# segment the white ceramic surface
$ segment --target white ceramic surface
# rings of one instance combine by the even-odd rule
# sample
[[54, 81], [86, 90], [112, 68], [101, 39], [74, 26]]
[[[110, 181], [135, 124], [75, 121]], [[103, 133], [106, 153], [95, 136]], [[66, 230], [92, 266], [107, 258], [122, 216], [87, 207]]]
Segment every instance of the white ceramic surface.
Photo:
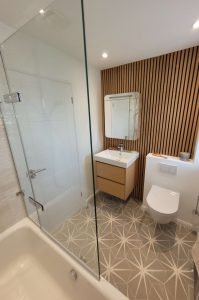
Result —
[[154, 185], [153, 184], [146, 199], [147, 204], [149, 213], [153, 219], [157, 222], [161, 224], [166, 224], [172, 221], [175, 221], [175, 219], [177, 215], [179, 204], [179, 200], [180, 194], [174, 191], [167, 189]]
[[129, 152], [123, 151], [121, 152], [116, 150], [112, 150], [107, 149], [95, 155], [94, 154], [94, 159], [97, 161], [109, 164], [120, 167], [124, 168], [128, 168], [134, 161], [138, 159], [139, 155], [139, 153], [135, 151]]
[[149, 206], [148, 207], [148, 211], [151, 217], [156, 222], [160, 224], [167, 224], [171, 222], [175, 222], [177, 217], [177, 212], [169, 214], [160, 213], [160, 212], [156, 210]]
[[159, 212], [165, 214], [171, 214], [177, 212], [179, 204], [179, 202], [180, 194], [174, 191], [167, 189], [154, 185], [152, 185], [152, 186], [149, 193], [147, 197], [147, 201], [148, 205]]
[[[147, 205], [146, 198], [150, 190], [152, 185], [156, 185], [161, 187], [175, 191], [180, 193], [180, 197], [179, 208], [177, 218], [182, 221], [191, 224], [195, 224], [194, 216], [191, 212], [195, 209], [197, 198], [199, 194], [199, 188], [198, 184], [199, 180], [199, 141], [198, 146], [195, 155], [195, 159], [187, 161], [183, 161], [179, 159], [179, 157], [166, 156], [166, 159], [161, 157], [153, 156], [152, 154], [148, 154], [146, 158], [145, 178], [144, 189], [144, 196], [143, 203], [146, 208]], [[175, 166], [177, 170], [175, 174], [168, 172], [162, 172], [160, 165], [162, 164], [167, 165], [168, 169]], [[199, 224], [198, 218], [196, 218], [196, 224]]]
[[[2, 233], [0, 235], [0, 299], [5, 300], [43, 300], [45, 299], [52, 300], [129, 300], [103, 278], [99, 281], [96, 279], [45, 235], [37, 226], [32, 223], [29, 219], [26, 218]], [[70, 274], [71, 268], [77, 272], [78, 276], [76, 281], [71, 279]]]

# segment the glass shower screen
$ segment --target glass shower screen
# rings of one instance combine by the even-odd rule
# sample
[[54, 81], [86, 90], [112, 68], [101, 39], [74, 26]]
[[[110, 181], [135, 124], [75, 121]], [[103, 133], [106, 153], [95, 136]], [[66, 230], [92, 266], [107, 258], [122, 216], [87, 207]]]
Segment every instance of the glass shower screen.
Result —
[[5, 73], [5, 85], [1, 86], [2, 94], [2, 110], [9, 140], [25, 201], [28, 214], [45, 231], [72, 254], [91, 269], [95, 274], [99, 274], [98, 265], [98, 255], [96, 231], [96, 220], [94, 202], [94, 188], [92, 184], [92, 177], [91, 154], [86, 81], [84, 44], [82, 22], [82, 9], [80, 0], [57, 0], [20, 29], [1, 45], [2, 63]]

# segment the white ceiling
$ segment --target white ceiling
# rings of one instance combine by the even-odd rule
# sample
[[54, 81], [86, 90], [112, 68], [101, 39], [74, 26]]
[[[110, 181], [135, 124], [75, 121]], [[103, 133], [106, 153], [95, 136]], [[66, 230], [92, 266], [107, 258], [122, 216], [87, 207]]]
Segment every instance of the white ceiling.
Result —
[[22, 26], [29, 20], [36, 15], [41, 8], [47, 5], [53, 1], [51, 0], [0, 0], [0, 43], [1, 43]]
[[[199, 45], [199, 30], [192, 31], [192, 25], [199, 17], [199, 0], [89, 0], [84, 0], [85, 11], [87, 49], [89, 62], [101, 68], [105, 68], [163, 54], [196, 45]], [[43, 19], [38, 17], [23, 28], [25, 31], [77, 57], [82, 57], [82, 37], [80, 13], [79, 6], [80, 0], [56, 0], [50, 7], [51, 12]], [[39, 12], [37, 11], [52, 2], [52, 0], [0, 0], [0, 43], [25, 23], [31, 18]], [[102, 59], [101, 55], [103, 51], [107, 52], [109, 56], [106, 60]]]
[[[199, 17], [199, 0], [85, 0], [85, 6], [87, 37], [87, 44], [89, 57], [92, 62], [103, 68], [114, 66], [150, 57], [156, 56], [192, 46], [199, 45], [199, 30], [193, 31], [192, 25]], [[101, 52], [105, 51], [110, 55], [105, 62], [101, 57]]]

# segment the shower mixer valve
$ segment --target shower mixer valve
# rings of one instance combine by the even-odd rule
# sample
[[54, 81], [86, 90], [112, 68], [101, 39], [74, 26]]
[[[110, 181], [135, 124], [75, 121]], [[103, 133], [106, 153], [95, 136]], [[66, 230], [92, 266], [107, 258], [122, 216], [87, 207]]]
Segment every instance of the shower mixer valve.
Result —
[[35, 170], [31, 169], [27, 172], [27, 176], [28, 176], [32, 179], [33, 179], [38, 175], [36, 174], [42, 172], [46, 170], [46, 168], [41, 168], [43, 169], [37, 169]]

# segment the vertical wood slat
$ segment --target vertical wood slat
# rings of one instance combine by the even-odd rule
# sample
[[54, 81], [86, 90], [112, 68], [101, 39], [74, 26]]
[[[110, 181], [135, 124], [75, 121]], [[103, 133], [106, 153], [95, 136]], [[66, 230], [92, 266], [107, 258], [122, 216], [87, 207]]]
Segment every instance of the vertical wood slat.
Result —
[[126, 149], [131, 150], [137, 150], [140, 154], [140, 158], [138, 172], [139, 179], [138, 184], [134, 192], [134, 196], [141, 200], [143, 196], [143, 189], [146, 155], [150, 152], [159, 152], [165, 154], [178, 156], [180, 151], [189, 151], [193, 157], [199, 121], [199, 46], [195, 47], [157, 57], [104, 70], [101, 71], [102, 89], [102, 100], [104, 103], [104, 96], [110, 94], [130, 92], [140, 92], [142, 102], [141, 113], [140, 138], [135, 141], [129, 141], [116, 139], [106, 138], [104, 133], [104, 148], [117, 146], [120, 142], [124, 143]]

